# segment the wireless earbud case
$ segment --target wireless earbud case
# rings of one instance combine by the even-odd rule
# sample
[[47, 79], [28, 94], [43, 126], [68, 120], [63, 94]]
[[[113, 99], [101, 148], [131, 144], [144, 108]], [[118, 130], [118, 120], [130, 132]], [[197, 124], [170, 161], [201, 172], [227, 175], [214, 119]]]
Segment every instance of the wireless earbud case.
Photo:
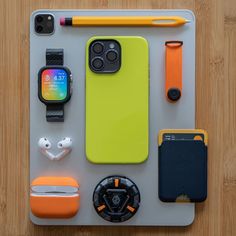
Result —
[[40, 218], [70, 218], [76, 215], [79, 209], [80, 196], [78, 192], [79, 186], [76, 180], [72, 178], [68, 177], [38, 177], [32, 181], [31, 185], [30, 200], [30, 205], [32, 213], [36, 216]]

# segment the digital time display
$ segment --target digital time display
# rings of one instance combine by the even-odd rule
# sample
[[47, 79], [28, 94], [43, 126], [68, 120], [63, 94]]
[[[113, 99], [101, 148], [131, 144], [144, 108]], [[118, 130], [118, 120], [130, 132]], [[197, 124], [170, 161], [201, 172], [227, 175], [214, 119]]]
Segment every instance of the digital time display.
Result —
[[63, 69], [46, 69], [42, 72], [41, 77], [41, 94], [43, 98], [44, 99], [48, 101], [60, 101], [64, 100], [67, 96], [68, 90], [68, 76], [67, 72]]

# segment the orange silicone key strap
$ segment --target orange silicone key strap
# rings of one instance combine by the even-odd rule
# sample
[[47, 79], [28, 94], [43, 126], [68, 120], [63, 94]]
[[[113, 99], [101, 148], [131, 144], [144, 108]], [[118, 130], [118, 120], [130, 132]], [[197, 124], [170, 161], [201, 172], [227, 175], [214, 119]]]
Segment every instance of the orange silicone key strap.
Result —
[[165, 43], [166, 49], [166, 69], [165, 90], [166, 96], [168, 100], [168, 101], [175, 102], [179, 100], [181, 96], [182, 92], [182, 48], [183, 42], [181, 41], [168, 41]]

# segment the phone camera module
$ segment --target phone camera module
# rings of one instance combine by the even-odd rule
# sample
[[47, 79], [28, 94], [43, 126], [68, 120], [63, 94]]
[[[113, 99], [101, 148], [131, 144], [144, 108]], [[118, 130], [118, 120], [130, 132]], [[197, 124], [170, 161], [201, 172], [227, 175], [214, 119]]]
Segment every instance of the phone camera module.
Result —
[[37, 14], [35, 17], [34, 24], [35, 32], [40, 35], [52, 34], [54, 31], [54, 19], [53, 15], [49, 14]]
[[104, 65], [103, 59], [99, 57], [95, 57], [92, 61], [92, 68], [93, 66], [94, 70], [98, 70], [98, 71], [102, 69]]
[[112, 39], [94, 39], [89, 46], [89, 64], [91, 71], [95, 72], [96, 73], [104, 73], [102, 74], [110, 73], [114, 73], [118, 72], [121, 66], [121, 47], [120, 43], [116, 40]]

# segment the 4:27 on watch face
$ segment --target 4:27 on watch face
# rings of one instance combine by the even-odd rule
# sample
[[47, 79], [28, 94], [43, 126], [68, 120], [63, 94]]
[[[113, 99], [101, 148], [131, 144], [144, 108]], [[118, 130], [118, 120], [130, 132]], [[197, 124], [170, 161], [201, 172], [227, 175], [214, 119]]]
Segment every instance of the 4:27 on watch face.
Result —
[[68, 73], [63, 69], [46, 69], [42, 71], [41, 78], [41, 95], [44, 100], [49, 101], [62, 101], [66, 99], [68, 95], [68, 82], [69, 78], [68, 77]]

